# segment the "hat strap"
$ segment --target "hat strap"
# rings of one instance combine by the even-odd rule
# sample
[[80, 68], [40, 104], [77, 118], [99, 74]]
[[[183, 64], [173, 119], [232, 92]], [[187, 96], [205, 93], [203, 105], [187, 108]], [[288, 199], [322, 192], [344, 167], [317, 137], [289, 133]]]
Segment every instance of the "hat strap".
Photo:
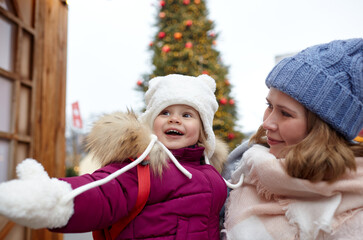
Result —
[[118, 170], [104, 178], [84, 185], [73, 190], [64, 196], [61, 200], [62, 203], [65, 203], [69, 201], [82, 193], [86, 191], [104, 184], [108, 182], [141, 163], [148, 155], [153, 147], [155, 143], [158, 143], [163, 149], [167, 154], [175, 165], [184, 175], [190, 179], [192, 178], [192, 174], [181, 165], [170, 151], [159, 141], [158, 140], [156, 135], [152, 134], [151, 135], [151, 139], [149, 144], [143, 153], [134, 161], [122, 168]]
[[170, 151], [170, 150], [166, 148], [164, 144], [157, 140], [157, 142], [163, 149], [167, 154], [172, 161], [175, 165], [184, 175], [190, 179], [192, 178], [192, 174], [181, 165], [175, 157]]
[[[235, 189], [239, 187], [243, 184], [244, 176], [244, 174], [241, 174], [240, 178], [238, 182], [239, 183], [233, 184], [225, 179], [223, 176], [223, 178], [227, 186], [232, 189]], [[209, 159], [208, 160], [207, 154], [204, 153], [205, 157], [205, 162], [210, 165], [211, 165]]]

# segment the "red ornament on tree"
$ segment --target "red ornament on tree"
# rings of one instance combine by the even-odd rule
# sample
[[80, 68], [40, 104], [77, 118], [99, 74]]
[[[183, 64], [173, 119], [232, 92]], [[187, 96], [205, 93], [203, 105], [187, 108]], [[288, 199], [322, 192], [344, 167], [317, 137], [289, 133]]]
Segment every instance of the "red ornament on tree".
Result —
[[209, 35], [210, 37], [214, 38], [216, 36], [215, 32], [210, 32]]
[[182, 38], [182, 33], [178, 32], [174, 33], [174, 37], [177, 41], [178, 40]]
[[153, 46], [153, 42], [151, 41], [149, 44], [150, 47]]
[[354, 139], [354, 141], [356, 141], [362, 143], [363, 143], [363, 128]]
[[160, 40], [161, 39], [163, 38], [167, 35], [166, 34], [165, 32], [159, 32], [158, 36]]
[[202, 74], [206, 74], [209, 75], [209, 72], [207, 70], [203, 70], [202, 73]]
[[187, 42], [185, 45], [185, 47], [189, 49], [193, 47], [193, 46], [192, 42]]
[[191, 20], [187, 20], [185, 23], [186, 26], [189, 27], [193, 24], [193, 21]]
[[220, 99], [220, 103], [223, 105], [225, 105], [227, 103], [227, 99], [223, 97]]
[[160, 1], [160, 6], [163, 7], [165, 6], [165, 1], [161, 0], [163, 1]]
[[183, 0], [183, 4], [186, 5], [190, 4], [190, 0]]
[[141, 86], [142, 85], [142, 81], [140, 80], [138, 80], [137, 83], [138, 86]]
[[230, 85], [230, 81], [227, 79], [225, 79], [225, 83], [228, 87]]
[[166, 53], [170, 51], [170, 47], [167, 45], [166, 45], [162, 47], [162, 51]]
[[228, 133], [227, 137], [230, 141], [231, 140], [235, 138], [235, 134], [233, 133]]
[[159, 15], [160, 18], [164, 18], [166, 16], [165, 12], [160, 12]]
[[194, 0], [195, 5], [196, 4], [200, 4], [200, 0]]
[[230, 99], [229, 102], [230, 105], [234, 105], [235, 103], [236, 102], [232, 99]]

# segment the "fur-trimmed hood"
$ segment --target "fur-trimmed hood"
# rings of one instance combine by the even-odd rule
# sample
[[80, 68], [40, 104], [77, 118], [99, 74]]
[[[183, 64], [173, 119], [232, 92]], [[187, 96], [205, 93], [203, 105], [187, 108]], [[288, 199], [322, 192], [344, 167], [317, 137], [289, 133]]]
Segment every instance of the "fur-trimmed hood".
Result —
[[[126, 113], [121, 112], [105, 115], [96, 121], [91, 131], [86, 139], [86, 150], [90, 152], [102, 167], [113, 162], [121, 162], [129, 158], [136, 158], [142, 154], [150, 143], [152, 131], [149, 126], [140, 122], [137, 115], [134, 112], [130, 111]], [[221, 174], [228, 155], [228, 145], [216, 137], [216, 148], [210, 160], [211, 163]], [[155, 144], [149, 155], [150, 159], [150, 165], [154, 172], [161, 174], [162, 170], [166, 163], [168, 157], [164, 150], [157, 144]]]

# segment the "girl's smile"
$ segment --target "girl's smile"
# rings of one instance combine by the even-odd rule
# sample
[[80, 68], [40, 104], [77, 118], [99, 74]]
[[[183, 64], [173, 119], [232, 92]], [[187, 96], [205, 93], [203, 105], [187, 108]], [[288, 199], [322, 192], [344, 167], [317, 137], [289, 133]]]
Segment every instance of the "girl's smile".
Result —
[[199, 139], [199, 135], [202, 127], [200, 118], [198, 112], [193, 108], [189, 106], [185, 105], [178, 105], [169, 106], [160, 112], [160, 113], [155, 119], [153, 127], [154, 132], [160, 141], [169, 149], [177, 149], [185, 147], [196, 144]]

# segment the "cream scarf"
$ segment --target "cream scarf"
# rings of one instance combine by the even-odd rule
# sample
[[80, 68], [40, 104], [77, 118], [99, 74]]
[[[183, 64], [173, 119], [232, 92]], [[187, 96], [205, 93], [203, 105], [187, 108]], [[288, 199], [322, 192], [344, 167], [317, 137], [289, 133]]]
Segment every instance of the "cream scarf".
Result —
[[232, 175], [232, 180], [236, 181], [242, 173], [246, 176], [242, 187], [231, 191], [227, 206], [225, 227], [228, 239], [279, 239], [316, 239], [325, 234], [331, 235], [341, 224], [363, 208], [363, 158], [357, 158], [357, 172], [349, 172], [340, 180], [332, 184], [324, 182], [312, 183], [306, 180], [291, 177], [286, 174], [283, 167], [283, 159], [277, 159], [270, 153], [268, 148], [260, 145], [255, 145], [245, 152], [236, 170]]

